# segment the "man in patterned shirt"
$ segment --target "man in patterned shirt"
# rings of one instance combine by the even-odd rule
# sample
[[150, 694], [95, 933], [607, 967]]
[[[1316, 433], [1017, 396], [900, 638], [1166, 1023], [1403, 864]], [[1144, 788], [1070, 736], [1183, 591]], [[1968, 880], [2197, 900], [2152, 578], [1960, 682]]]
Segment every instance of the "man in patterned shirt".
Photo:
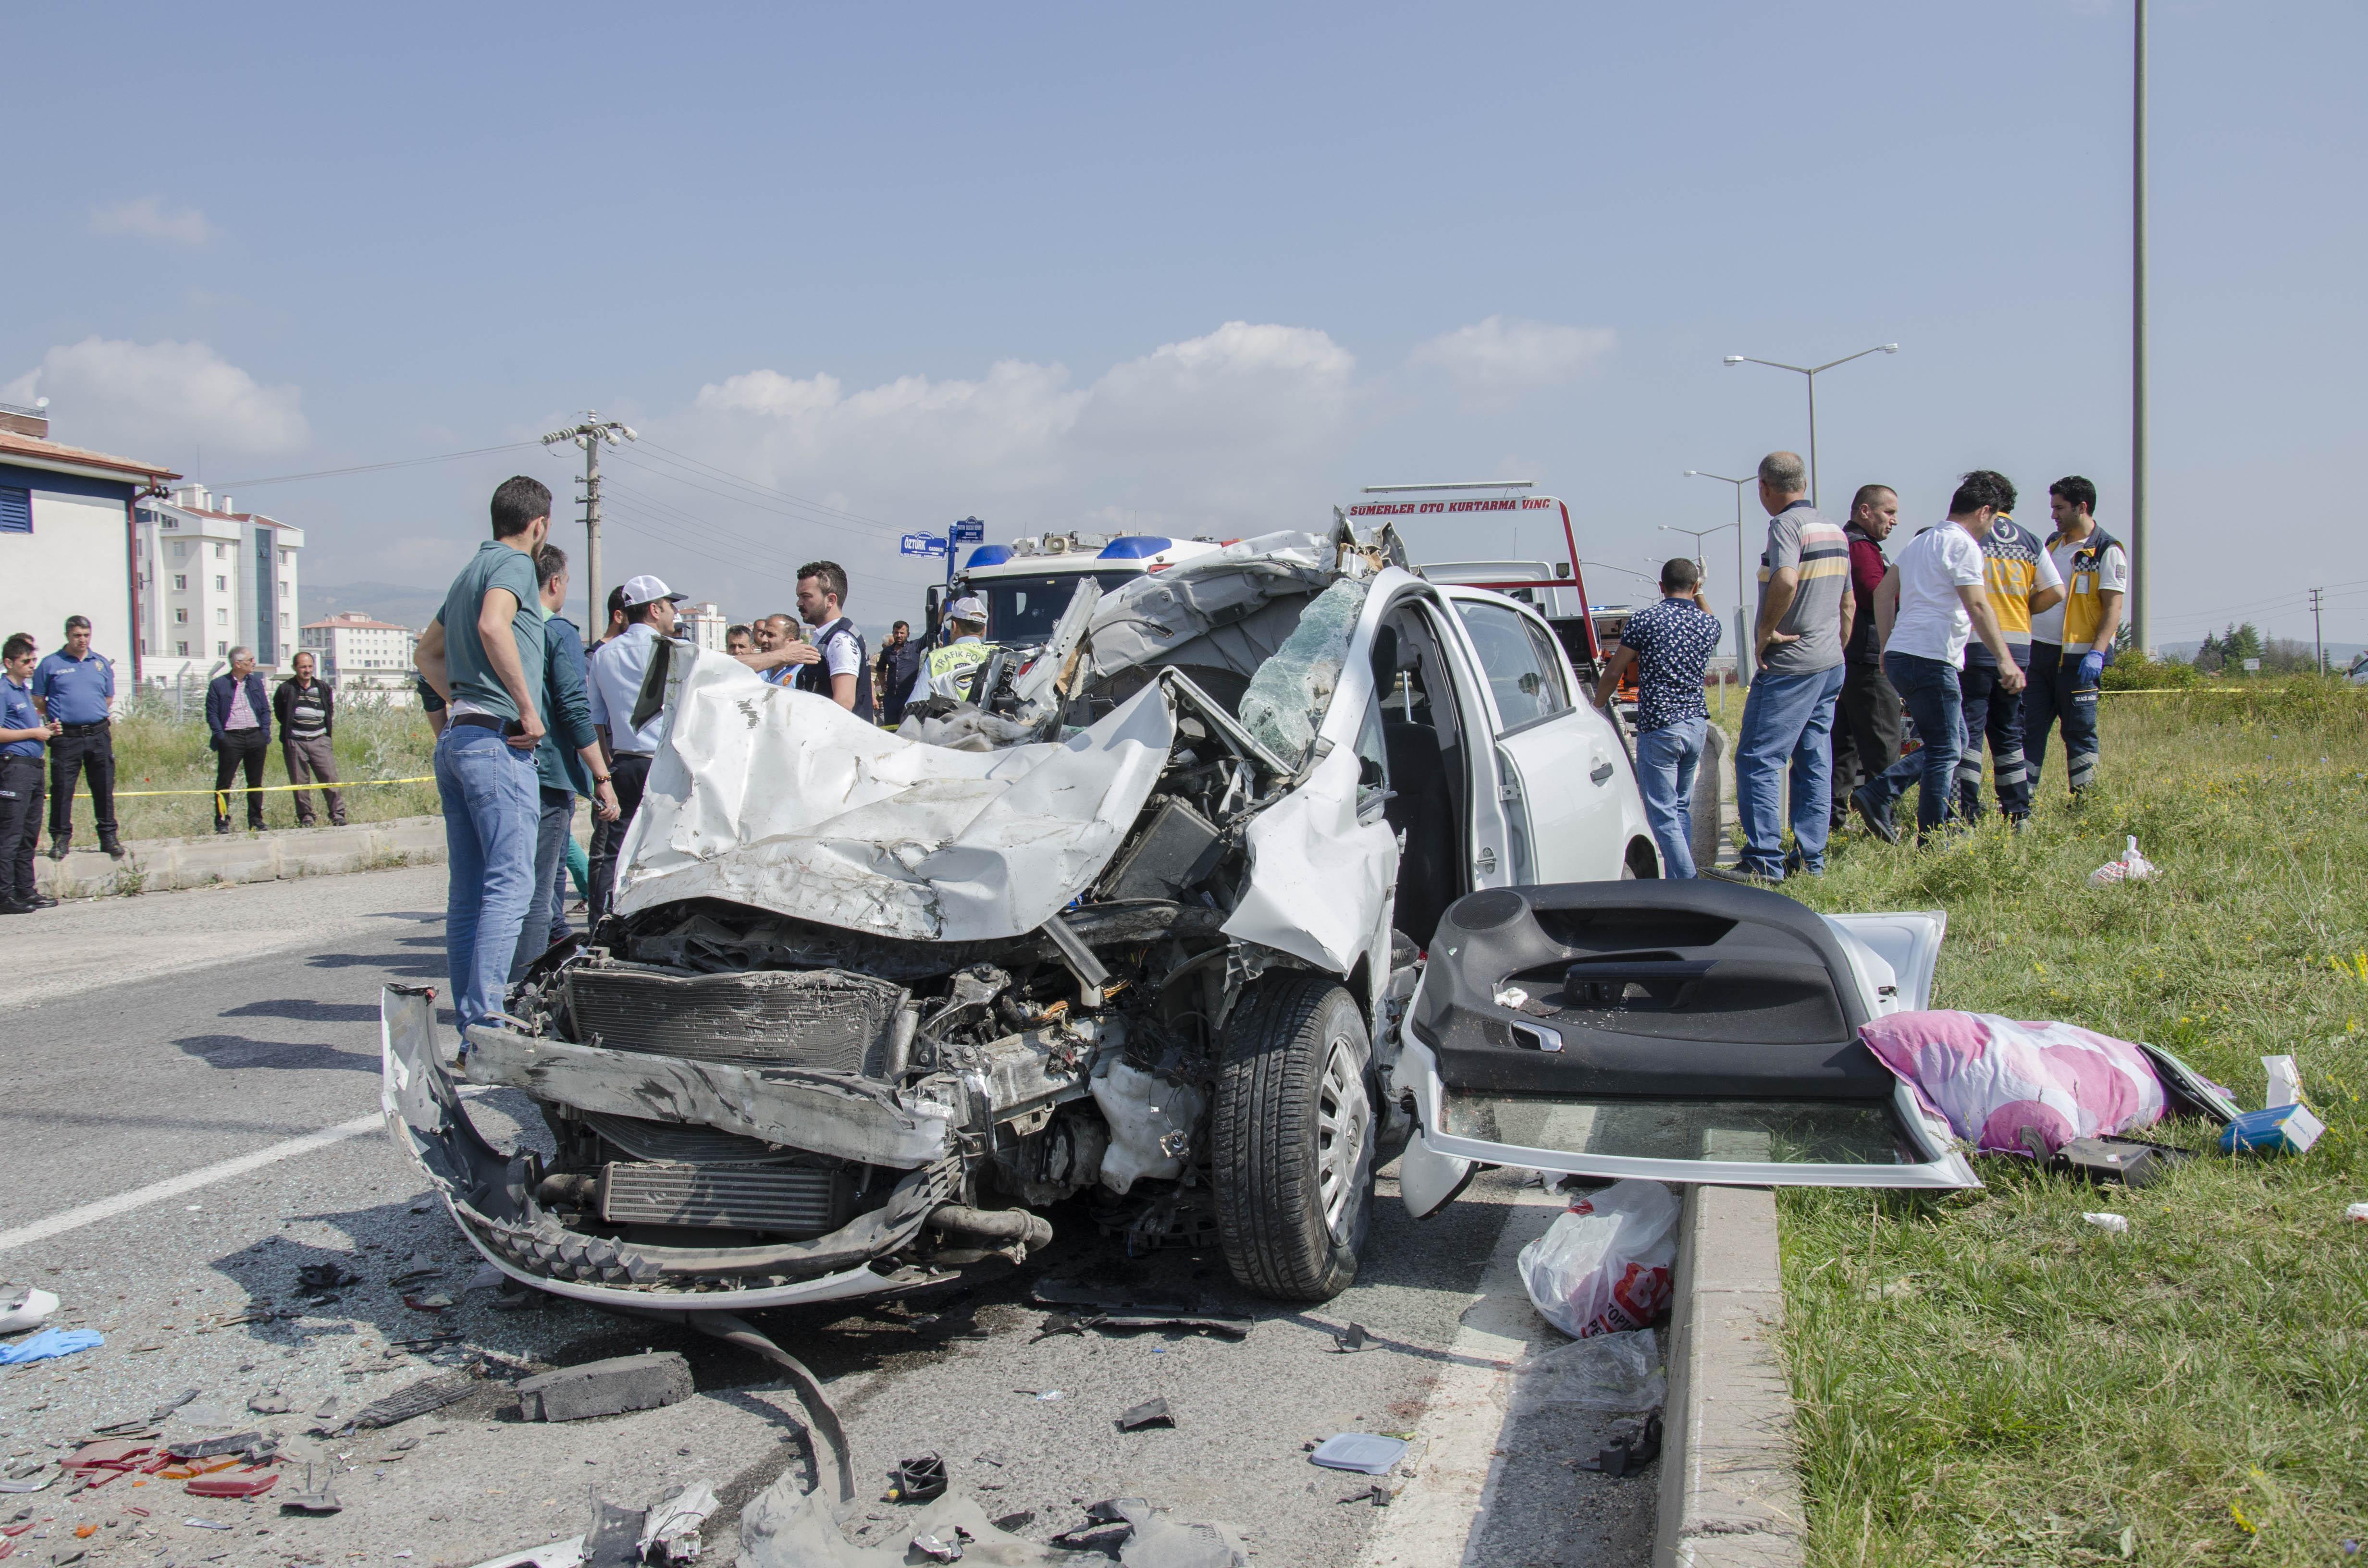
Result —
[[[1960, 800], [1958, 821], [1969, 824], [1979, 821], [1983, 741], [1987, 734], [1998, 807], [2009, 823], [2018, 825], [2029, 815], [2032, 792], [2024, 756], [2024, 693], [2008, 691], [1999, 684], [1999, 665], [1979, 640], [1969, 642], [1959, 678], [1965, 737], [1955, 776]], [[2005, 499], [1982, 546], [1986, 592], [2018, 669], [2028, 678], [2031, 670], [2033, 616], [2060, 603], [2064, 596], [2063, 577], [2036, 537], [2009, 516], [2016, 494], [2011, 483], [1993, 471], [1983, 471]]]
[[1608, 660], [1593, 697], [1597, 707], [1603, 708], [1631, 665], [1637, 669], [1639, 696], [1634, 746], [1640, 792], [1667, 879], [1695, 877], [1690, 803], [1707, 734], [1708, 718], [1703, 694], [1706, 664], [1720, 641], [1721, 626], [1702, 600], [1700, 568], [1694, 561], [1675, 557], [1665, 563], [1660, 579], [1663, 600], [1629, 618], [1619, 646]]

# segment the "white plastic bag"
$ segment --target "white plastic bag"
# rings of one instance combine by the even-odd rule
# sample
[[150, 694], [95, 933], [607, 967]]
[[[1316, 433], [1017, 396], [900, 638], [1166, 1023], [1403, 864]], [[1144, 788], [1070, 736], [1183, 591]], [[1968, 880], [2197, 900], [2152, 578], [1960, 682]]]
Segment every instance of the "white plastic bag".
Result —
[[2159, 874], [2158, 869], [2139, 853], [2135, 835], [2126, 835], [2124, 856], [2100, 867], [2088, 878], [2092, 886], [2107, 886], [2128, 881], [2150, 880]]
[[1645, 1180], [1622, 1180], [1580, 1198], [1538, 1238], [1521, 1250], [1517, 1262], [1527, 1291], [1539, 1312], [1562, 1331], [1579, 1337], [1645, 1328], [1657, 1321], [1669, 1303], [1679, 1201], [1667, 1186]]
[[1516, 1365], [1520, 1398], [1524, 1408], [1561, 1404], [1620, 1413], [1638, 1413], [1659, 1408], [1666, 1402], [1666, 1381], [1653, 1332], [1629, 1331], [1598, 1335], [1556, 1346]]

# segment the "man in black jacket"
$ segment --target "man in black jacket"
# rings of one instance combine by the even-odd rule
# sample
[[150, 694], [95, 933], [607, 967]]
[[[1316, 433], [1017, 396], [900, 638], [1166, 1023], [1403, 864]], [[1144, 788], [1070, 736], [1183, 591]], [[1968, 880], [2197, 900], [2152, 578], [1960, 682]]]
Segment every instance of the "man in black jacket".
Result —
[[1857, 491], [1846, 529], [1856, 607], [1853, 625], [1845, 631], [1846, 676], [1833, 730], [1832, 826], [1838, 832], [1848, 817], [1850, 795], [1863, 778], [1872, 778], [1897, 760], [1903, 738], [1902, 701], [1884, 673], [1873, 612], [1873, 597], [1889, 564], [1883, 545], [1897, 524], [1899, 503], [1896, 491], [1883, 484], [1866, 484]]
[[894, 622], [889, 637], [874, 662], [879, 687], [880, 723], [893, 730], [901, 722], [905, 704], [925, 650], [911, 637], [908, 622], [900, 619]]
[[[280, 727], [283, 758], [290, 784], [302, 785], [317, 780], [330, 787], [339, 781], [333, 756], [334, 691], [314, 676], [315, 658], [311, 652], [299, 652], [293, 656], [291, 676], [281, 683], [273, 694], [273, 713]], [[316, 824], [311, 790], [298, 789], [292, 791], [298, 826], [310, 827]], [[323, 790], [331, 826], [346, 826], [347, 813], [340, 791], [333, 787]]]
[[251, 650], [242, 646], [230, 650], [231, 669], [210, 683], [207, 699], [207, 718], [211, 733], [210, 744], [217, 754], [214, 807], [215, 833], [225, 835], [230, 832], [229, 790], [234, 777], [243, 767], [245, 775], [247, 828], [261, 832], [266, 825], [260, 790], [269, 742], [272, 710]]

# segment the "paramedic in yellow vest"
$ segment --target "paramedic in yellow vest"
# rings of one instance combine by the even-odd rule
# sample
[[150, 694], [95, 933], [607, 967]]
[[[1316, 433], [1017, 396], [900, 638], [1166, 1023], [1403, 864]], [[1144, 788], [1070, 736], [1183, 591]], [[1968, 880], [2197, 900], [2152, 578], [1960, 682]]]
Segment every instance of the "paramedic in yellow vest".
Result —
[[[1969, 825], [1979, 821], [1984, 738], [1988, 740], [1998, 806], [2008, 822], [2018, 826], [2030, 812], [2032, 794], [2024, 751], [2024, 693], [2005, 691], [1998, 684], [1998, 659], [1977, 641], [1968, 644], [1960, 680], [1965, 737], [1955, 776], [1959, 797], [1958, 822]], [[2033, 617], [2062, 602], [2062, 578], [2036, 536], [2012, 520], [2013, 485], [1998, 475], [2006, 498], [1982, 547], [1986, 595], [2018, 668], [2030, 676]]]
[[985, 640], [988, 612], [982, 598], [964, 596], [947, 606], [945, 625], [951, 641], [930, 650], [922, 660], [913, 687], [906, 699], [908, 706], [936, 695], [962, 702], [975, 699], [972, 687], [981, 668], [996, 650]]
[[2097, 701], [2103, 669], [2112, 660], [2129, 583], [2129, 558], [2123, 544], [2099, 528], [2092, 517], [2098, 494], [2092, 482], [2075, 474], [2057, 481], [2050, 489], [2051, 512], [2056, 526], [2045, 547], [2068, 588], [2061, 608], [2046, 611], [2035, 619], [2026, 710], [2027, 745], [2031, 782], [2034, 794], [2051, 731], [2060, 720], [2067, 758], [2069, 789], [2076, 797], [2092, 781], [2099, 753]]

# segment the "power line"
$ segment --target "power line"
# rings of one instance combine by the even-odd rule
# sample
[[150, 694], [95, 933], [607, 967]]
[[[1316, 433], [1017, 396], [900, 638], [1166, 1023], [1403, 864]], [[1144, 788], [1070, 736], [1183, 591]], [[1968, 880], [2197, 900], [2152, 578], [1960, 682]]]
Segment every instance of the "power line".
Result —
[[815, 510], [884, 528], [896, 526], [883, 520], [811, 500], [746, 478], [652, 441], [642, 443], [649, 449], [665, 454], [680, 463], [771, 496]]
[[772, 513], [809, 526], [825, 528], [874, 541], [882, 537], [875, 529], [894, 526], [881, 523], [862, 528], [837, 521], [828, 517], [807, 516], [785, 507], [731, 494], [636, 460], [630, 465], [655, 478], [669, 481], [737, 505]]
[[521, 441], [433, 456], [373, 463], [308, 472], [221, 482], [213, 487], [218, 490], [249, 489], [263, 485], [338, 476], [441, 462], [538, 446], [537, 441]]

